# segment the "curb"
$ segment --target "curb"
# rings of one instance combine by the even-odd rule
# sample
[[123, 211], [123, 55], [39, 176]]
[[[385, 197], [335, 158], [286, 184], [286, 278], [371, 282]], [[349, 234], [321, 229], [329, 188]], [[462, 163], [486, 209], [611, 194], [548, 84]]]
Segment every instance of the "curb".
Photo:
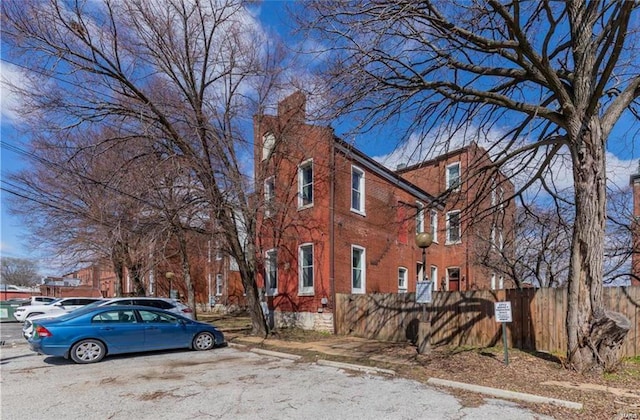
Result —
[[374, 373], [392, 375], [392, 376], [396, 374], [396, 372], [392, 370], [360, 365], [346, 363], [327, 360], [319, 359], [315, 361], [317, 364], [327, 366], [343, 369], [354, 370], [369, 373]]
[[573, 409], [580, 410], [583, 408], [583, 404], [569, 401], [523, 393], [475, 385], [435, 378], [430, 378], [426, 381], [430, 384], [461, 389], [506, 399], [519, 400], [534, 403], [546, 403], [565, 407]]
[[255, 348], [253, 348], [249, 351], [256, 353], [264, 355], [282, 358], [290, 360], [298, 360], [302, 358], [302, 356], [285, 353], [272, 351], [263, 349]]
[[[342, 369], [352, 370], [364, 372], [372, 374], [372, 373], [383, 374], [394, 376], [396, 372], [392, 370], [374, 367], [353, 364], [333, 361], [322, 359], [316, 359], [316, 364]], [[291, 360], [300, 360], [303, 356], [257, 348], [252, 348], [248, 350], [258, 354]], [[245, 349], [249, 346], [243, 344], [229, 343], [230, 347]]]

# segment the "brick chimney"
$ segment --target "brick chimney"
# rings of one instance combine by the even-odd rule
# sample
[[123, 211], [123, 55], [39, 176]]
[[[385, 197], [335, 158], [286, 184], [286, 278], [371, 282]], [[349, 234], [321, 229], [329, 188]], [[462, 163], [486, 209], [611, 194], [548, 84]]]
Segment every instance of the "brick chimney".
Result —
[[304, 123], [306, 118], [306, 95], [301, 91], [297, 91], [278, 103], [278, 116], [287, 123]]
[[633, 253], [632, 254], [632, 266], [631, 268], [632, 274], [637, 277], [632, 277], [631, 284], [632, 286], [636, 286], [640, 285], [640, 208], [640, 161], [637, 174], [632, 174], [630, 178], [630, 183], [632, 187], [633, 203], [633, 218], [631, 224]]

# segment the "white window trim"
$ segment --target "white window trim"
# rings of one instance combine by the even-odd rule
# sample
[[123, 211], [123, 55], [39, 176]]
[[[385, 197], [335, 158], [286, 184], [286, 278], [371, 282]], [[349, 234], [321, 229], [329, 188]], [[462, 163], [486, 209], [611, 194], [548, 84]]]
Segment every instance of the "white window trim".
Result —
[[[277, 250], [276, 248], [265, 251], [265, 296], [276, 296], [278, 293], [278, 280], [277, 257]], [[275, 288], [267, 288], [272, 283], [269, 281], [269, 273], [271, 272], [270, 268], [272, 263], [275, 264]], [[275, 261], [272, 261], [271, 256], [272, 254], [275, 255]]]
[[491, 230], [491, 243], [495, 250], [499, 252], [503, 251], [504, 247], [504, 237], [502, 228], [498, 226], [497, 222], [493, 222]]
[[263, 161], [267, 160], [270, 156], [273, 151], [275, 144], [275, 136], [271, 133], [266, 133], [263, 137], [262, 160]]
[[458, 217], [458, 240], [450, 240], [450, 227], [451, 229], [450, 221], [451, 215], [455, 214], [460, 215], [462, 211], [458, 210], [454, 210], [446, 213], [446, 244], [449, 245], [454, 244], [458, 244], [462, 242], [462, 230], [461, 221]]
[[[365, 202], [365, 172], [361, 168], [352, 165], [351, 168], [350, 191], [351, 191], [350, 197], [350, 201], [351, 211], [362, 215], [366, 215]], [[358, 186], [358, 190], [360, 193], [359, 206], [360, 206], [359, 210], [353, 207], [353, 191], [354, 193], [353, 184], [353, 178], [354, 172], [360, 173], [360, 181]]]
[[437, 266], [431, 264], [430, 269], [430, 279], [432, 282], [433, 286], [433, 290], [436, 291], [438, 290], [438, 286], [437, 282], [438, 278], [438, 271]]
[[424, 266], [422, 262], [423, 261], [417, 261], [416, 264], [416, 281], [418, 282], [422, 282], [424, 278]]
[[264, 182], [264, 201], [265, 199], [264, 216], [267, 217], [272, 217], [275, 213], [273, 207], [275, 203], [275, 176], [271, 176], [266, 178]]
[[[351, 283], [351, 294], [364, 294], [366, 291], [366, 249], [362, 247], [355, 245], [351, 245], [351, 271], [350, 275]], [[353, 273], [354, 269], [353, 262], [354, 250], [362, 251], [361, 258], [361, 262], [362, 268], [361, 266], [362, 279], [360, 288], [354, 288], [353, 281], [354, 280]]]
[[437, 243], [438, 243], [438, 212], [435, 210], [431, 210], [430, 215], [430, 221], [432, 238], [432, 242]]
[[457, 162], [451, 163], [446, 166], [446, 187], [447, 189], [451, 188], [451, 185], [452, 179], [450, 179], [450, 168], [457, 167], [458, 167], [458, 183], [456, 187], [451, 190], [454, 191], [458, 191], [460, 190], [461, 180], [461, 166], [459, 161]]
[[[406, 293], [408, 289], [408, 271], [406, 267], [398, 267], [398, 293]], [[403, 279], [403, 281], [404, 285], [401, 285], [400, 282], [401, 278]], [[401, 272], [402, 273], [402, 277], [401, 276]]]
[[[298, 254], [299, 278], [299, 295], [314, 295], [315, 279], [315, 260], [314, 262], [315, 255], [314, 251], [315, 251], [313, 243], [304, 243], [299, 245]], [[309, 287], [303, 287], [304, 272], [304, 268], [302, 264], [303, 260], [303, 248], [311, 246], [311, 253], [312, 263], [311, 267], [312, 275], [312, 285]]]
[[423, 203], [417, 200], [416, 204], [417, 208], [416, 219], [416, 233], [420, 233], [425, 232], [425, 207]]
[[220, 296], [224, 293], [222, 293], [224, 284], [223, 283], [223, 278], [222, 274], [216, 274], [216, 296]]
[[[315, 177], [314, 170], [313, 159], [308, 159], [298, 165], [298, 209], [303, 209], [313, 207], [314, 203], [314, 191]], [[303, 204], [303, 169], [309, 167], [310, 165], [312, 173], [311, 190], [311, 202], [308, 204]]]

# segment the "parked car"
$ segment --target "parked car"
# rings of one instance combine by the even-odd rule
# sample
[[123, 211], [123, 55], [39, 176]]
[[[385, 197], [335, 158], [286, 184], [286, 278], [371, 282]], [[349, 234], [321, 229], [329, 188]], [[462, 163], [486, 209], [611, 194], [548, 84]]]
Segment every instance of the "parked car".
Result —
[[44, 305], [52, 302], [58, 298], [47, 296], [31, 296], [31, 297], [28, 304], [35, 305]]
[[172, 312], [190, 319], [193, 319], [193, 311], [190, 307], [175, 299], [169, 298], [147, 297], [123, 297], [119, 298], [111, 298], [99, 305], [137, 305], [154, 307]]
[[[99, 300], [89, 305], [90, 307], [99, 306], [128, 305], [136, 305], [153, 307], [166, 310], [193, 320], [193, 312], [191, 308], [174, 299], [150, 297], [123, 297], [121, 298], [112, 298]], [[54, 312], [30, 317], [24, 320], [22, 329], [24, 338], [28, 340], [33, 335], [33, 323], [38, 320], [55, 318], [68, 312]]]
[[81, 297], [71, 297], [67, 298], [60, 298], [46, 304], [36, 305], [28, 305], [17, 307], [13, 315], [16, 320], [22, 322], [28, 318], [36, 315], [60, 313], [65, 313], [97, 301], [102, 300], [101, 298]]
[[223, 333], [210, 324], [199, 322], [165, 310], [135, 305], [117, 305], [115, 306], [96, 306], [80, 309], [56, 318], [40, 320], [34, 323], [35, 334], [28, 340], [31, 349], [37, 353], [68, 358], [80, 364], [99, 362], [107, 355], [184, 348], [199, 350], [209, 350], [217, 346], [226, 345]]

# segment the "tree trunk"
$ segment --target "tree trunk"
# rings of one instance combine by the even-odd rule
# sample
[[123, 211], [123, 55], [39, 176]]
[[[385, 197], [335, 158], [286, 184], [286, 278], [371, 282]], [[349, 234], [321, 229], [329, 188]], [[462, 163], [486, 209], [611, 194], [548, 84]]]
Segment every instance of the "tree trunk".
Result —
[[195, 293], [194, 285], [193, 284], [190, 273], [190, 265], [188, 255], [187, 242], [184, 234], [184, 230], [177, 230], [177, 235], [180, 249], [181, 261], [181, 268], [187, 292], [187, 304], [193, 311], [194, 319], [197, 319], [197, 313]]
[[120, 242], [116, 242], [113, 246], [111, 252], [111, 258], [114, 269], [116, 276], [116, 280], [114, 284], [114, 295], [118, 297], [122, 296], [122, 289], [124, 273], [125, 264], [122, 255], [122, 250], [123, 246]]
[[567, 358], [573, 367], [580, 372], [586, 372], [591, 370], [610, 371], [615, 369], [620, 359], [618, 352], [629, 329], [629, 321], [624, 315], [606, 311], [603, 302], [603, 275], [606, 198], [605, 145], [599, 121], [595, 117], [587, 127], [578, 129], [579, 134], [571, 145], [575, 191], [575, 218], [568, 283], [568, 301], [567, 326], [568, 341]]
[[[255, 257], [256, 253], [255, 248], [249, 240], [246, 250], [243, 250], [239, 242], [233, 240], [233, 237], [227, 236], [232, 244], [233, 253], [237, 260], [247, 301], [247, 308], [252, 324], [252, 334], [259, 336], [266, 337], [268, 333], [268, 328], [265, 316], [261, 304], [256, 279], [256, 270]], [[240, 256], [243, 258], [236, 258]]]
[[128, 268], [129, 274], [133, 282], [134, 288], [134, 296], [146, 296], [146, 289], [142, 277], [141, 268], [140, 264], [131, 264]]

